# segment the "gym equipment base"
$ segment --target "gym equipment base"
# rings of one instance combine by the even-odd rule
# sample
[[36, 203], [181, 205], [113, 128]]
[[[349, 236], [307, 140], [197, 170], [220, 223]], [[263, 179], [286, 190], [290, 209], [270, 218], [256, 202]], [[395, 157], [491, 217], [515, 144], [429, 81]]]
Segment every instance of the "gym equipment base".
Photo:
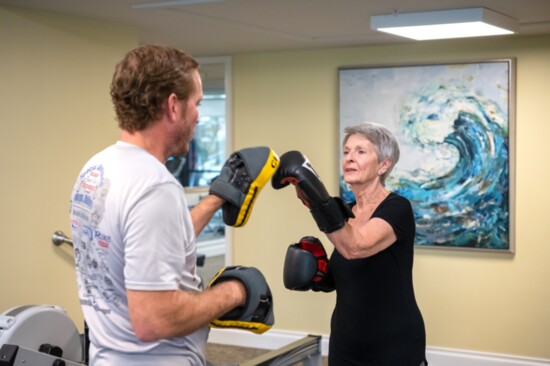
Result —
[[322, 366], [321, 341], [321, 336], [309, 335], [308, 336], [280, 348], [261, 355], [253, 359], [240, 364], [240, 366], [290, 366], [300, 363], [306, 366]]
[[[0, 366], [86, 366], [87, 350], [86, 337], [80, 334], [74, 324], [61, 307], [50, 305], [26, 305], [13, 308], [0, 315]], [[303, 338], [278, 349], [270, 351], [243, 363], [239, 366], [290, 366], [300, 363], [306, 366], [322, 366], [320, 341], [322, 336], [309, 335]]]

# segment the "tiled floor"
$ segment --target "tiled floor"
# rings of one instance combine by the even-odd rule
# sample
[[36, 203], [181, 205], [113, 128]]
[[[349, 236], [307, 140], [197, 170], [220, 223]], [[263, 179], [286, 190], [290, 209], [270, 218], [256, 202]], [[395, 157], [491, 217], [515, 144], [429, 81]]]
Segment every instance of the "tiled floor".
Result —
[[[237, 366], [245, 361], [249, 361], [265, 353], [269, 352], [269, 350], [240, 347], [208, 343], [207, 346], [206, 353], [207, 361], [213, 366]], [[328, 362], [327, 357], [322, 357], [322, 366], [328, 366]]]
[[248, 361], [260, 355], [269, 351], [269, 350], [249, 348], [223, 345], [207, 343], [206, 354], [207, 361], [211, 363], [214, 366], [236, 366], [243, 362]]

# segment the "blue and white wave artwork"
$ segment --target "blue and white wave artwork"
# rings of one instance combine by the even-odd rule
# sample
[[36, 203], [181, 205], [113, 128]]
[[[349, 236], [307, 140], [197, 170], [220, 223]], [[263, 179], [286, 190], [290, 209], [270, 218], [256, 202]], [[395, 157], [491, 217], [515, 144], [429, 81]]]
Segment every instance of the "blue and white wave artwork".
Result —
[[[397, 127], [402, 157], [406, 162], [403, 168], [398, 164], [386, 182], [388, 189], [407, 197], [413, 205], [417, 226], [416, 246], [440, 246], [460, 248], [509, 249], [509, 137], [507, 112], [492, 100], [460, 83], [437, 81], [423, 87], [406, 98], [401, 106]], [[346, 201], [353, 200], [353, 194], [342, 183], [341, 193]]]

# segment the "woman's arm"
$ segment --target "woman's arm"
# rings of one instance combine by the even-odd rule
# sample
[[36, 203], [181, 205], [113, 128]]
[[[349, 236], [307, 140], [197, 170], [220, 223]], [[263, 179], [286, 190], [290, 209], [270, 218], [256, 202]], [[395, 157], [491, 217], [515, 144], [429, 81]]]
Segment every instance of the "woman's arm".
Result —
[[327, 234], [328, 239], [330, 240], [341, 255], [348, 259], [366, 258], [376, 254], [392, 245], [397, 239], [396, 235], [391, 225], [386, 221], [377, 217], [366, 219], [358, 215], [355, 219], [350, 219], [342, 229]]

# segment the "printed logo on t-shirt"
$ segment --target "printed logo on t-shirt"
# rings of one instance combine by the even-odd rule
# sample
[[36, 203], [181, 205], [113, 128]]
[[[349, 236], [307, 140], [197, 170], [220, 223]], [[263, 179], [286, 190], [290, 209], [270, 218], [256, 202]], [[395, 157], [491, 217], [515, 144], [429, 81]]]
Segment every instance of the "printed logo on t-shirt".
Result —
[[111, 237], [99, 230], [99, 225], [103, 218], [105, 203], [110, 187], [110, 181], [104, 177], [104, 165], [95, 165], [88, 168], [80, 175], [75, 192], [72, 198], [71, 211], [71, 220], [75, 253], [75, 261], [80, 279], [79, 284], [79, 291], [82, 305], [92, 306], [98, 311], [109, 314], [110, 308], [104, 304], [109, 303], [118, 307], [120, 300], [115, 294], [113, 283], [107, 260]]

